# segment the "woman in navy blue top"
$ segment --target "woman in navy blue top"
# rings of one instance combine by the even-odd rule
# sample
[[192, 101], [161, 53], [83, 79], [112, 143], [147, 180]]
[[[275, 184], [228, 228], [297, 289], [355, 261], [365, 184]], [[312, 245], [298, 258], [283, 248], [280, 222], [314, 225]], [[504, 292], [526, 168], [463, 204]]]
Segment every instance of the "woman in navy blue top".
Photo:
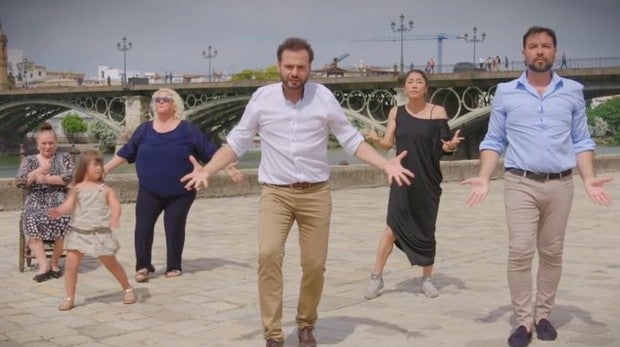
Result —
[[190, 154], [202, 162], [208, 162], [218, 148], [196, 125], [183, 120], [184, 103], [179, 94], [170, 89], [160, 89], [153, 94], [151, 105], [155, 115], [154, 119], [138, 126], [129, 140], [105, 166], [105, 171], [109, 172], [121, 164], [135, 162], [139, 183], [139, 187], [136, 202], [135, 248], [136, 260], [136, 282], [147, 282], [150, 274], [155, 271], [151, 261], [154, 227], [159, 215], [163, 212], [167, 251], [167, 266], [164, 277], [176, 277], [182, 274], [182, 255], [185, 237], [185, 229], [188, 212], [196, 196], [196, 190], [187, 191], [179, 180], [194, 169], [189, 159]]

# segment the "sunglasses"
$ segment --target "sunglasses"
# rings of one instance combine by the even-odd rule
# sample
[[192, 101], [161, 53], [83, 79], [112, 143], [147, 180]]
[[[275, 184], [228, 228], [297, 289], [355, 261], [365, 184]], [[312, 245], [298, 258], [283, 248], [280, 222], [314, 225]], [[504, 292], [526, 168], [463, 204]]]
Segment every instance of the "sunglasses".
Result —
[[153, 100], [155, 100], [155, 103], [161, 103], [159, 102], [165, 103], [169, 103], [173, 100], [169, 97], [157, 97]]

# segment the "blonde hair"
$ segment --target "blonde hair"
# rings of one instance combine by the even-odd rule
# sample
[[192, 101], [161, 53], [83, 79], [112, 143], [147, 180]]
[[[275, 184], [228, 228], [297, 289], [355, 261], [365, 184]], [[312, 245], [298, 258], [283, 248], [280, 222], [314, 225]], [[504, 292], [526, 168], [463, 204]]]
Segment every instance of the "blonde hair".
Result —
[[177, 92], [171, 89], [167, 88], [161, 88], [154, 92], [151, 98], [150, 108], [153, 118], [158, 117], [158, 115], [155, 109], [155, 98], [161, 94], [167, 94], [171, 97], [174, 108], [174, 117], [181, 120], [185, 119], [185, 115], [184, 110], [185, 109], [183, 100]]

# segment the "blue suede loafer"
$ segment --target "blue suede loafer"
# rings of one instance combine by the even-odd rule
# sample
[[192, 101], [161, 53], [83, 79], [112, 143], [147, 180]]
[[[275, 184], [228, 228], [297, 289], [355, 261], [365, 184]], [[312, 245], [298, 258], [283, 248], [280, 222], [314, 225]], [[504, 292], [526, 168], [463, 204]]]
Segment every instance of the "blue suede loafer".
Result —
[[535, 326], [538, 340], [551, 341], [557, 339], [557, 332], [549, 320], [542, 318]]
[[520, 325], [510, 336], [508, 339], [508, 345], [511, 347], [524, 347], [528, 346], [531, 341], [532, 337], [532, 333], [527, 331], [524, 325]]

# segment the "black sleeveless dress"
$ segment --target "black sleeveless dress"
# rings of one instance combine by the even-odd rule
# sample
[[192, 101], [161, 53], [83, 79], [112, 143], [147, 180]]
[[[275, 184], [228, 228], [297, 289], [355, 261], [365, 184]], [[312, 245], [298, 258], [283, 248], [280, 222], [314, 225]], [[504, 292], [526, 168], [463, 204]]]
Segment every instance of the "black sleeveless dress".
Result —
[[397, 108], [395, 138], [397, 155], [406, 149], [409, 153], [402, 161], [402, 165], [414, 173], [415, 177], [410, 186], [398, 186], [395, 182], [391, 185], [388, 205], [387, 224], [392, 230], [396, 238], [395, 245], [405, 253], [412, 265], [428, 266], [433, 265], [436, 251], [435, 230], [440, 197], [442, 191], [440, 185], [442, 178], [439, 161], [443, 153], [441, 139], [450, 140], [451, 136], [446, 119], [432, 119], [432, 108], [430, 119], [417, 118], [409, 113], [404, 105]]

